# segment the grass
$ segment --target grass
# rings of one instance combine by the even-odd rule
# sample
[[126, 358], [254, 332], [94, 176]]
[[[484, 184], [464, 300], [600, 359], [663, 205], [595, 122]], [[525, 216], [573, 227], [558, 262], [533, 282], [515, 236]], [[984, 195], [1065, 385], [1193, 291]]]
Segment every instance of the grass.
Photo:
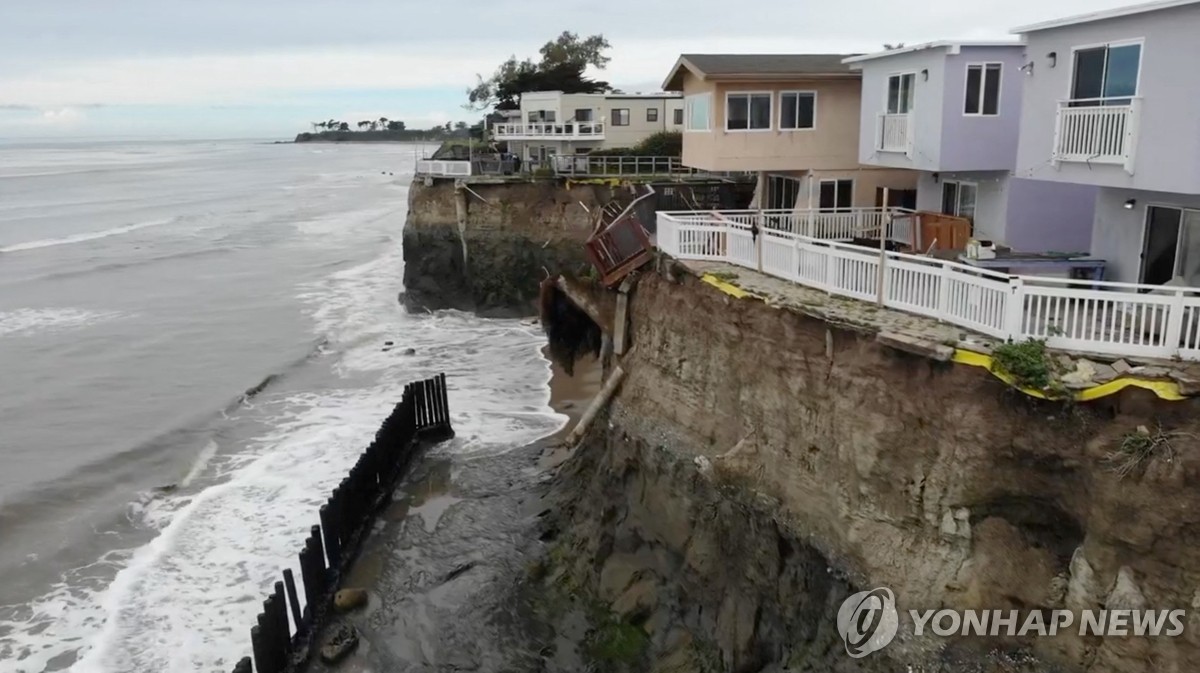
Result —
[[618, 664], [633, 664], [641, 658], [649, 643], [649, 638], [640, 627], [623, 620], [610, 619], [596, 628], [589, 637], [586, 646], [588, 655], [596, 661]]
[[1124, 434], [1116, 450], [1107, 454], [1104, 459], [1109, 469], [1121, 479], [1143, 472], [1147, 464], [1154, 459], [1160, 459], [1168, 463], [1174, 461], [1175, 451], [1172, 440], [1185, 437], [1196, 440], [1196, 434], [1180, 432], [1167, 432], [1159, 425], [1152, 431], [1145, 426], [1138, 426], [1136, 431]]
[[1023, 342], [1002, 344], [993, 349], [993, 366], [1002, 372], [1012, 376], [1018, 386], [1044, 390], [1052, 384], [1051, 365], [1046, 353], [1045, 340], [1028, 340]]

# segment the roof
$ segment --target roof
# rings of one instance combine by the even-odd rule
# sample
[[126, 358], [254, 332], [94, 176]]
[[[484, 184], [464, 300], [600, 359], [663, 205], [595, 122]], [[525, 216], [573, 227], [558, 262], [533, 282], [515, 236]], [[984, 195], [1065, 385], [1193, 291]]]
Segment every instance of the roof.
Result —
[[1021, 41], [1007, 40], [1009, 41], [938, 41], [930, 42], [846, 58], [843, 62], [849, 64], [854, 64], [866, 61], [914, 52], [945, 48], [949, 54], [957, 54], [965, 47], [989, 47], [993, 48], [1014, 47], [1025, 47]]
[[1017, 34], [1026, 33], [1091, 22], [1134, 15], [1195, 4], [1200, 0], [1158, 0], [1158, 1], [1077, 15], [1023, 26], [1012, 29], [1010, 33]]
[[682, 90], [682, 81], [685, 70], [704, 80], [741, 80], [748, 81], [781, 80], [816, 77], [855, 78], [859, 77], [842, 61], [855, 54], [683, 54], [679, 58], [662, 86], [668, 91]]

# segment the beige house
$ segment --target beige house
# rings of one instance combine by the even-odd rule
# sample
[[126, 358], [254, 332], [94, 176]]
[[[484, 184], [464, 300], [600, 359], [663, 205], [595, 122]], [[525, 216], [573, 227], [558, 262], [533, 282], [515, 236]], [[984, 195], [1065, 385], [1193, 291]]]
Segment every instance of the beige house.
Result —
[[547, 163], [554, 155], [585, 154], [594, 150], [634, 146], [650, 135], [664, 131], [680, 131], [683, 127], [683, 97], [676, 93], [636, 94], [569, 94], [557, 91], [523, 93], [519, 119], [495, 125], [493, 131], [494, 140], [507, 142], [511, 151], [520, 155], [524, 161], [537, 165]]
[[882, 205], [883, 188], [890, 188], [889, 205], [915, 208], [917, 175], [915, 171], [868, 166], [859, 164], [861, 75], [842, 62], [848, 54], [754, 55], [683, 54], [664, 82], [663, 90], [683, 93], [683, 164], [708, 171], [755, 171], [759, 173], [759, 205], [768, 209], [872, 207]]

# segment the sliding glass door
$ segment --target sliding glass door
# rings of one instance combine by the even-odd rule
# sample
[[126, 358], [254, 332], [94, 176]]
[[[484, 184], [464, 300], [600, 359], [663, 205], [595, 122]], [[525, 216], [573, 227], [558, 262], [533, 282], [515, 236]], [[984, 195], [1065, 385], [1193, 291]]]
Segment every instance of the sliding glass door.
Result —
[[1150, 206], [1147, 211], [1141, 273], [1141, 283], [1161, 285], [1177, 277], [1191, 286], [1200, 285], [1200, 211], [1158, 206]]

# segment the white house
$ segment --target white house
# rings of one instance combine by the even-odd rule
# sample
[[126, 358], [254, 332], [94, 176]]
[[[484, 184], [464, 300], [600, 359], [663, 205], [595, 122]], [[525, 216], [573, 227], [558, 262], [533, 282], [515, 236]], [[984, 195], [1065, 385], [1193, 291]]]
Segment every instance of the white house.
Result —
[[520, 155], [524, 161], [537, 165], [548, 162], [551, 156], [565, 154], [584, 154], [594, 150], [634, 146], [652, 134], [664, 131], [681, 131], [683, 127], [683, 100], [681, 95], [667, 93], [645, 94], [569, 94], [557, 91], [527, 92], [521, 96], [520, 121], [494, 125], [493, 134], [496, 141], [507, 141], [511, 150]]
[[1021, 133], [1018, 145], [1016, 175], [1052, 184], [1075, 183], [1099, 187], [1092, 237], [1092, 254], [1107, 259], [1110, 280], [1158, 285], [1170, 282], [1200, 287], [1200, 78], [1195, 71], [1200, 58], [1200, 0], [1164, 0], [1157, 2], [1076, 16], [1017, 28], [1013, 32], [1023, 36], [1027, 46], [1022, 79]]
[[973, 237], [995, 241], [1021, 251], [1088, 251], [1097, 189], [1089, 185], [1055, 184], [1013, 177], [1020, 123], [1025, 46], [1018, 42], [968, 42], [940, 41], [847, 58], [846, 63], [862, 73], [862, 97], [858, 160], [865, 165], [918, 170], [916, 209], [960, 217], [971, 221]]

